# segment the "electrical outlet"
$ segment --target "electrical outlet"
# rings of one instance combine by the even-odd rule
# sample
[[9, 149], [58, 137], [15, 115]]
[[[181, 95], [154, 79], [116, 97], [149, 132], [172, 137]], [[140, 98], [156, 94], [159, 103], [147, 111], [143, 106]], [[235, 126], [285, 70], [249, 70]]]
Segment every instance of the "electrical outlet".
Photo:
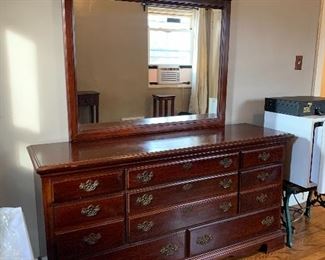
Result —
[[295, 66], [295, 70], [302, 70], [303, 60], [303, 56], [296, 56]]

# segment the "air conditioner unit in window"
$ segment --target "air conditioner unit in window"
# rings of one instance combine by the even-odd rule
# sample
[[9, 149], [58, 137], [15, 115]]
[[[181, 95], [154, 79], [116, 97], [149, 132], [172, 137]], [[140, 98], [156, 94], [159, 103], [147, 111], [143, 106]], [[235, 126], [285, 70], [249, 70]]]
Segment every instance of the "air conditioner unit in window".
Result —
[[158, 66], [158, 84], [179, 84], [180, 82], [180, 67], [178, 66], [170, 66], [165, 65], [161, 66]]

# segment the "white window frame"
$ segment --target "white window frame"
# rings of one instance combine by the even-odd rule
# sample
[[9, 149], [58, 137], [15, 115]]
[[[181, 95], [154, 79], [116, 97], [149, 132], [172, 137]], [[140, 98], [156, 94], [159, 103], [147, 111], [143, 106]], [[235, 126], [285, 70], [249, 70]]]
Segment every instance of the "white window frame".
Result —
[[[192, 29], [193, 25], [194, 14], [193, 10], [184, 9], [184, 10], [180, 9], [149, 7], [148, 10], [148, 17], [150, 13], [151, 14], [154, 14], [165, 15], [169, 17], [173, 17], [186, 16], [190, 17], [191, 15], [191, 27]], [[188, 32], [188, 30], [184, 29], [178, 29], [157, 28], [153, 28], [149, 27], [149, 21], [148, 24], [148, 62], [149, 66], [161, 65], [163, 64], [152, 64], [150, 63], [151, 59], [150, 52], [151, 54], [150, 37], [150, 32], [153, 31], [178, 32], [177, 31], [181, 32], [185, 31]], [[191, 88], [191, 85], [187, 84], [152, 84], [149, 83], [149, 88]], [[193, 55], [194, 39], [193, 30], [191, 29], [191, 39], [190, 46], [191, 60], [190, 64], [164, 64], [162, 65], [171, 66], [175, 65], [178, 66], [184, 66], [182, 65], [191, 66], [193, 65]]]

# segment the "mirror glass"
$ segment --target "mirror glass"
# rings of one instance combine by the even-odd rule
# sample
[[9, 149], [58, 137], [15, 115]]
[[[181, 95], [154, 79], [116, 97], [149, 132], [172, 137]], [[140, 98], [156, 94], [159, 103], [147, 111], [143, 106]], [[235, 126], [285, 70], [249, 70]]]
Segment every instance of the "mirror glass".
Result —
[[193, 9], [169, 6], [148, 6], [144, 8], [140, 3], [110, 0], [73, 0], [74, 20], [75, 65], [78, 102], [79, 124], [129, 121], [146, 122], [146, 118], [155, 118], [152, 122], [167, 117], [181, 120], [189, 115], [217, 114], [218, 95], [219, 59], [222, 11], [217, 9]]

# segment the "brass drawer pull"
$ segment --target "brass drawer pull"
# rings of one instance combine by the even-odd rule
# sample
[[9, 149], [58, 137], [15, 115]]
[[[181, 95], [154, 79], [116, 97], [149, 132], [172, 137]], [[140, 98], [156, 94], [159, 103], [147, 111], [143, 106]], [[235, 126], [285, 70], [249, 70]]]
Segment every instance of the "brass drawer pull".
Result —
[[178, 246], [174, 244], [173, 244], [170, 243], [165, 246], [161, 248], [160, 253], [161, 255], [168, 256], [173, 256], [176, 252], [177, 250], [178, 252]]
[[221, 165], [225, 168], [228, 168], [232, 165], [233, 161], [233, 160], [229, 158], [225, 158], [223, 159], [218, 163]]
[[138, 182], [146, 184], [147, 183], [151, 181], [153, 177], [154, 176], [152, 171], [145, 171], [143, 172], [138, 174], [137, 177]]
[[93, 180], [88, 180], [84, 183], [80, 183], [79, 188], [79, 189], [84, 191], [86, 192], [90, 192], [95, 191], [99, 184], [99, 181], [98, 180], [92, 181]]
[[261, 224], [268, 227], [272, 225], [274, 222], [274, 217], [272, 216], [267, 216], [266, 218], [261, 221]]
[[193, 184], [188, 183], [188, 184], [183, 185], [182, 189], [185, 191], [191, 190], [193, 188]]
[[143, 195], [138, 197], [136, 201], [137, 204], [141, 204], [143, 206], [148, 206], [150, 203], [151, 205], [151, 203], [153, 199], [153, 195], [151, 194], [143, 194]]
[[268, 195], [263, 193], [261, 194], [260, 195], [256, 197], [256, 201], [262, 203], [263, 203], [268, 199]]
[[100, 233], [92, 233], [87, 236], [84, 236], [82, 240], [84, 240], [82, 241], [88, 245], [95, 245], [102, 237]]
[[143, 223], [139, 223], [137, 227], [138, 230], [146, 232], [150, 231], [153, 227], [154, 225], [153, 221], [144, 221]]
[[101, 209], [99, 205], [93, 206], [95, 205], [90, 204], [88, 207], [84, 208], [81, 209], [81, 215], [83, 215], [87, 217], [92, 217], [96, 216]]
[[213, 239], [212, 235], [208, 234], [206, 234], [197, 238], [196, 242], [198, 245], [202, 245], [202, 246], [206, 245]]
[[219, 184], [222, 188], [227, 189], [231, 188], [232, 184], [233, 183], [231, 179], [228, 179], [227, 178], [223, 179], [223, 180], [219, 182]]
[[265, 162], [269, 160], [271, 156], [269, 152], [263, 152], [259, 154], [258, 157], [260, 160]]
[[270, 174], [266, 172], [262, 172], [264, 173], [261, 173], [257, 175], [257, 179], [261, 181], [262, 182], [264, 182], [270, 175]]
[[188, 163], [183, 164], [183, 169], [188, 170], [190, 170], [193, 166], [194, 165], [190, 162], [186, 162]]
[[226, 202], [222, 203], [219, 207], [222, 211], [223, 209], [223, 212], [228, 212], [232, 207], [232, 203], [230, 202]]

